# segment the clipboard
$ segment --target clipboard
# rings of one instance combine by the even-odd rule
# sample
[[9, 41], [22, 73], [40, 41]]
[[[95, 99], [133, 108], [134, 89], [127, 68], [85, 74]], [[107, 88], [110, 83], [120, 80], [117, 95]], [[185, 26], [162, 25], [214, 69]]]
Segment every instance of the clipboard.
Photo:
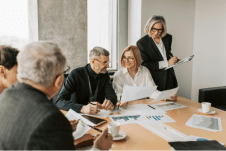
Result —
[[194, 56], [193, 54], [192, 56], [188, 56], [190, 57], [185, 58], [171, 66], [164, 69], [166, 70], [171, 68], [185, 63], [191, 61]]

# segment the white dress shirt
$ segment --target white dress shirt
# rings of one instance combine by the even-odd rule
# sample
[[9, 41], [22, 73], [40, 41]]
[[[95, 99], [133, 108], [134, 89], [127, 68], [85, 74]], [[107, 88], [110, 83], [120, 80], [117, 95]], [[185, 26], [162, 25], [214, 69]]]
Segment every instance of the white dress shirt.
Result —
[[[115, 71], [113, 82], [113, 87], [117, 96], [118, 100], [120, 100], [120, 96], [122, 95], [124, 85], [131, 86], [141, 87], [152, 86], [156, 86], [151, 75], [149, 70], [145, 67], [144, 66], [140, 66], [134, 78], [132, 78], [127, 69], [127, 68], [124, 67], [120, 68], [116, 73]], [[161, 92], [156, 90], [150, 97], [155, 99]]]
[[166, 55], [165, 47], [163, 43], [161, 37], [160, 39], [160, 43], [158, 44], [155, 42], [153, 38], [152, 38], [159, 50], [164, 60], [163, 61], [159, 61], [159, 69], [162, 69], [168, 67], [168, 63]]

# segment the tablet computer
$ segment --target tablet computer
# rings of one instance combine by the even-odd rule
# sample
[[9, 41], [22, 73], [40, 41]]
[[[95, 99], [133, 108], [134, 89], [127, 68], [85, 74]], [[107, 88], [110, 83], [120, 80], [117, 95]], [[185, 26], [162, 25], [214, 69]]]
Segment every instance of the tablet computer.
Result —
[[98, 126], [108, 121], [105, 120], [100, 118], [99, 118], [91, 116], [86, 115], [82, 115], [82, 116], [91, 122], [95, 124], [95, 126]]

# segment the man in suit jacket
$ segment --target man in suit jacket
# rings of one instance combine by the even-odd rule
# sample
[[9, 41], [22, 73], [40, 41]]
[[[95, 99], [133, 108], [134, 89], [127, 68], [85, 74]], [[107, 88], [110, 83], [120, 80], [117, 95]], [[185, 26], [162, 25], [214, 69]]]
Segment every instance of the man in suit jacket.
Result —
[[113, 110], [115, 105], [117, 101], [117, 98], [112, 86], [109, 76], [107, 72], [107, 68], [109, 67], [109, 52], [103, 48], [99, 47], [94, 47], [90, 52], [89, 56], [90, 58], [90, 63], [83, 67], [78, 68], [71, 71], [71, 72], [64, 83], [60, 93], [55, 103], [59, 108], [63, 110], [67, 110], [72, 109], [77, 112], [80, 113], [96, 114], [102, 109], [109, 110], [107, 109]]
[[[20, 52], [17, 59], [18, 61], [18, 82], [7, 89], [6, 88], [0, 96], [0, 150], [62, 150], [66, 149], [71, 150], [75, 149], [73, 142], [72, 132], [72, 128], [68, 120], [63, 115], [56, 106], [49, 101], [58, 91], [60, 89], [64, 79], [62, 72], [63, 73], [66, 63], [66, 58], [61, 52], [60, 48], [55, 44], [50, 42], [34, 42], [26, 46], [24, 50]], [[112, 139], [111, 135], [107, 134], [107, 128], [96, 141], [94, 144], [94, 148], [105, 149], [109, 149], [112, 143]], [[102, 140], [102, 142], [98, 144], [98, 140]]]

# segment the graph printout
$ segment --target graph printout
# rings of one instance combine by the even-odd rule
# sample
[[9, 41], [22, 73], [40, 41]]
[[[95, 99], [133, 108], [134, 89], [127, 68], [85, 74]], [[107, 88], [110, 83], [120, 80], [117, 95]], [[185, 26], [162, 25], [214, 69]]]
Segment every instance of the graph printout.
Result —
[[139, 114], [117, 115], [110, 115], [109, 117], [112, 121], [117, 122], [118, 122], [122, 125], [126, 124], [141, 123], [160, 123], [171, 122], [175, 122], [174, 120], [167, 115], [163, 113], [161, 114]]
[[170, 110], [182, 108], [187, 107], [180, 104], [178, 104], [174, 102], [167, 102], [165, 103], [152, 104], [151, 106], [155, 108], [156, 109], [160, 109], [165, 111]]
[[206, 116], [194, 114], [188, 121], [186, 124], [187, 126], [196, 127], [194, 128], [199, 128], [212, 131], [222, 131], [221, 118], [216, 117]]

